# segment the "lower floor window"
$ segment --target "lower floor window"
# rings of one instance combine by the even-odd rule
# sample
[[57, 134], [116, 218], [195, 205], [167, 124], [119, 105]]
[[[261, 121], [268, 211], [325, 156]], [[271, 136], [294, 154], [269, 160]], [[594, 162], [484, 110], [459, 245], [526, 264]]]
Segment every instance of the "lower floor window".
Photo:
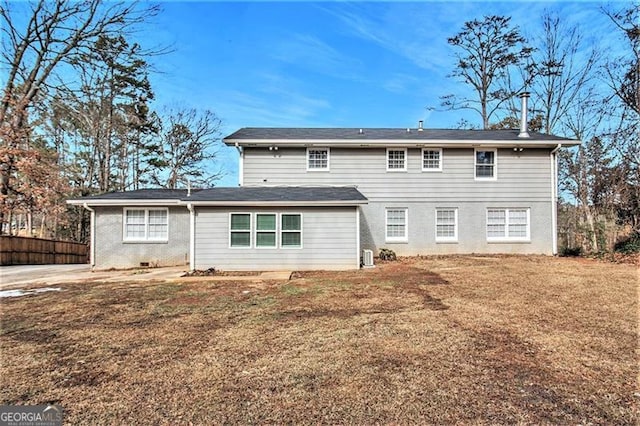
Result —
[[[296, 214], [284, 213], [231, 213], [229, 225], [229, 246], [235, 248], [278, 248], [278, 239], [281, 248], [302, 248], [302, 215], [297, 213]], [[280, 221], [277, 220], [279, 215]]]
[[457, 209], [453, 208], [438, 208], [436, 211], [436, 241], [457, 241]]
[[230, 247], [251, 247], [251, 215], [247, 213], [232, 213], [230, 216]]
[[300, 214], [281, 214], [281, 246], [284, 248], [298, 248], [302, 246], [302, 223]]
[[388, 208], [385, 212], [386, 242], [404, 242], [408, 241], [407, 226], [407, 208]]
[[529, 209], [515, 208], [517, 209], [487, 209], [487, 238], [489, 241], [494, 240], [527, 240], [530, 238], [529, 231]]
[[124, 226], [123, 239], [126, 241], [168, 241], [168, 210], [164, 208], [160, 209], [146, 209], [126, 208], [124, 211]]
[[277, 244], [276, 241], [276, 214], [256, 214], [256, 247], [264, 247], [275, 248]]

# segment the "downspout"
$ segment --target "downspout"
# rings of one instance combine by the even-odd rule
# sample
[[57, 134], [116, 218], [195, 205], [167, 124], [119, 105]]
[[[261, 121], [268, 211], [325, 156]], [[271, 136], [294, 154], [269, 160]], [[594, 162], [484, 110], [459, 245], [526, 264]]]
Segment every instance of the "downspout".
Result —
[[190, 271], [195, 271], [195, 210], [192, 203], [187, 203], [187, 208], [190, 213], [190, 227], [189, 236], [190, 240], [189, 249], [189, 263]]
[[244, 150], [239, 145], [236, 141], [235, 146], [238, 151], [239, 155], [239, 161], [238, 176], [239, 186], [243, 186], [243, 182], [244, 156]]
[[93, 269], [95, 266], [95, 210], [89, 207], [87, 203], [83, 203], [83, 207], [90, 212], [90, 265]]
[[557, 152], [563, 146], [559, 143], [550, 153], [551, 177], [552, 186], [551, 190], [552, 226], [553, 231], [552, 234], [552, 254], [556, 256], [558, 252], [557, 229], [557, 220], [558, 178], [558, 163]]
[[360, 243], [360, 207], [356, 206], [355, 212], [356, 214], [356, 269], [360, 269], [361, 263], [360, 258], [361, 254]]

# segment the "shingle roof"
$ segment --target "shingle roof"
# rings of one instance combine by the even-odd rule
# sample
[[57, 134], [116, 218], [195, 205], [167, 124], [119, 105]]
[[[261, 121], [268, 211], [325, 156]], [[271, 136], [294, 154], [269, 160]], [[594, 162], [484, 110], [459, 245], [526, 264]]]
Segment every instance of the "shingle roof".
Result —
[[183, 197], [182, 200], [187, 201], [204, 201], [277, 202], [305, 202], [358, 201], [367, 201], [366, 197], [359, 192], [355, 187], [240, 187], [236, 188], [217, 188], [205, 189], [194, 193], [189, 197]]
[[[414, 128], [409, 131], [405, 128], [275, 128], [262, 128], [249, 127], [243, 128], [224, 138], [225, 141], [244, 140], [371, 140], [448, 140], [471, 141], [499, 141], [522, 140], [518, 138], [519, 130], [474, 130], [452, 129], [425, 129], [421, 131]], [[551, 141], [571, 140], [563, 137], [534, 132], [529, 132], [530, 137], [526, 140]]]
[[187, 189], [158, 189], [154, 188], [152, 189], [142, 189], [130, 191], [117, 191], [96, 195], [79, 198], [79, 200], [126, 200], [130, 199], [139, 200], [178, 200], [187, 195]]
[[69, 200], [73, 204], [112, 204], [123, 205], [130, 201], [143, 202], [147, 205], [155, 200], [162, 201], [172, 201], [186, 203], [208, 202], [222, 204], [245, 203], [311, 203], [339, 203], [343, 202], [366, 203], [367, 198], [354, 187], [333, 187], [325, 186], [323, 187], [223, 187], [191, 190], [191, 195], [187, 195], [187, 190], [148, 189], [120, 192], [113, 192]]

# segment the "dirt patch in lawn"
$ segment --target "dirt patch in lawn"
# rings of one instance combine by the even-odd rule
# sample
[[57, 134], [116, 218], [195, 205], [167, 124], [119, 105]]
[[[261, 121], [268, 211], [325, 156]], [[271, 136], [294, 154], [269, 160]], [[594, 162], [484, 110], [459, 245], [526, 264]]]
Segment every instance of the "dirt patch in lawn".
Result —
[[129, 423], [178, 424], [262, 423], [331, 424], [413, 423], [536, 424], [636, 424], [638, 420], [638, 275], [635, 266], [532, 256], [449, 256], [406, 258], [361, 271], [296, 273], [293, 280], [260, 282], [94, 283], [63, 284], [62, 291], [4, 299], [0, 303], [0, 404], [40, 404], [54, 401], [64, 406], [68, 424]]

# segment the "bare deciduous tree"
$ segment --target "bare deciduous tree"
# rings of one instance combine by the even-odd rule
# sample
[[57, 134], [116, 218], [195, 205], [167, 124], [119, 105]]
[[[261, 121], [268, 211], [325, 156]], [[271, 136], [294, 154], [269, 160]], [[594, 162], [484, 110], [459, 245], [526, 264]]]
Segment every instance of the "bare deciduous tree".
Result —
[[532, 49], [526, 45], [526, 41], [520, 33], [519, 28], [511, 26], [511, 18], [502, 16], [485, 16], [482, 21], [476, 20], [466, 22], [458, 34], [448, 39], [448, 43], [456, 48], [457, 65], [450, 76], [457, 78], [472, 88], [476, 96], [472, 98], [459, 98], [454, 95], [447, 95], [442, 97], [442, 106], [451, 109], [470, 109], [476, 111], [481, 116], [484, 130], [489, 128], [491, 119], [504, 103], [522, 89], [522, 86], [515, 88], [511, 87], [507, 88], [501, 83], [508, 78], [514, 67], [524, 62], [531, 55]]
[[572, 126], [566, 123], [580, 111], [584, 112], [584, 102], [596, 97], [595, 81], [597, 77], [596, 72], [602, 55], [593, 44], [587, 47], [583, 35], [578, 27], [565, 25], [558, 16], [547, 12], [542, 17], [542, 36], [533, 40], [537, 48], [532, 54], [534, 77], [530, 89], [532, 93], [532, 108], [542, 115], [544, 132], [548, 134], [572, 131], [574, 137], [579, 137], [587, 130], [577, 128], [575, 119]]
[[134, 2], [103, 2], [99, 0], [70, 1], [60, 0], [53, 2], [42, 0], [29, 5], [30, 15], [24, 28], [19, 28], [8, 2], [0, 6], [0, 29], [3, 41], [0, 57], [3, 66], [8, 72], [0, 94], [0, 124], [3, 152], [0, 167], [0, 224], [4, 223], [5, 205], [10, 194], [11, 183], [20, 154], [20, 149], [25, 149], [29, 111], [38, 96], [44, 96], [54, 84], [51, 79], [60, 68], [72, 69], [80, 65], [79, 55], [91, 50], [99, 36], [117, 36], [128, 32], [132, 27], [158, 12], [157, 6], [143, 7]]
[[221, 120], [212, 112], [208, 110], [201, 112], [195, 109], [176, 109], [165, 112], [163, 119], [160, 144], [162, 148], [162, 156], [150, 162], [157, 169], [152, 178], [153, 183], [162, 187], [174, 189], [187, 182], [194, 187], [211, 186], [222, 176], [221, 170], [213, 170], [214, 160], [217, 156], [216, 145], [220, 141], [221, 133]]

